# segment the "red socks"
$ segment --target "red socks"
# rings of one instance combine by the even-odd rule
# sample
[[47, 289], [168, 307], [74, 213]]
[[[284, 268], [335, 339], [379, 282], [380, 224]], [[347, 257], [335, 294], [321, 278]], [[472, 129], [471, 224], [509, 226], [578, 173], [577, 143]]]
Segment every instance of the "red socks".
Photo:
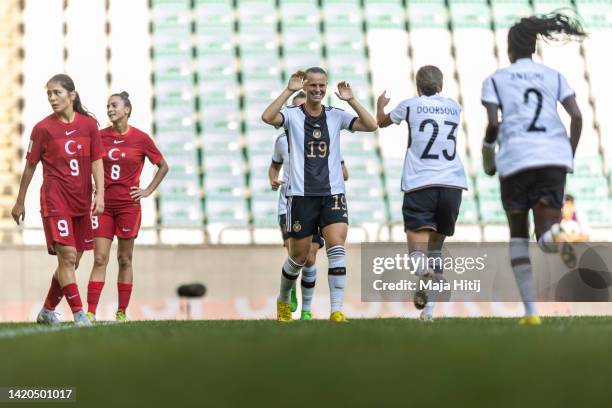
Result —
[[62, 291], [67, 300], [73, 314], [83, 310], [82, 303], [76, 283], [72, 283], [62, 287]]
[[44, 308], [48, 310], [54, 310], [61, 300], [63, 296], [62, 289], [57, 279], [54, 275], [52, 278], [51, 285], [44, 303]]
[[117, 282], [118, 292], [118, 310], [125, 312], [127, 308], [129, 303], [133, 285], [130, 283], [125, 283]]
[[87, 298], [88, 308], [88, 312], [95, 314], [99, 301], [100, 296], [105, 282], [103, 281], [89, 281], [88, 285]]

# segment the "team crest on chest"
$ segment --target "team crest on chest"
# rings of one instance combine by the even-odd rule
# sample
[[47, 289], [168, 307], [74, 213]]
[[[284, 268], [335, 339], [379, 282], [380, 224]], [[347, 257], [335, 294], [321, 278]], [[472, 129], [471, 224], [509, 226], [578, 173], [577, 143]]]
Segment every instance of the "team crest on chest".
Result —
[[314, 138], [319, 139], [321, 137], [322, 133], [319, 125], [315, 125], [315, 129], [314, 129], [312, 134]]
[[299, 222], [300, 221], [295, 221], [292, 227], [293, 232], [297, 232], [296, 233], [300, 231], [302, 227], [301, 226]]

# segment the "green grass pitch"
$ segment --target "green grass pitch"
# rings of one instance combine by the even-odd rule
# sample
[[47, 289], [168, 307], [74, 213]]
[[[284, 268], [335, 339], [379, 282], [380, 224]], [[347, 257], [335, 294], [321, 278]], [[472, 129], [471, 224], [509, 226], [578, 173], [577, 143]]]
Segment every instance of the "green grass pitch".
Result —
[[[280, 324], [273, 321], [171, 321], [97, 325], [91, 328], [71, 328], [39, 333], [33, 324], [0, 324], [0, 386], [73, 386], [77, 388], [77, 403], [65, 406], [103, 407], [126, 406], [159, 407], [332, 407], [375, 407], [400, 406], [425, 408], [443, 406], [492, 407], [560, 407], [609, 406], [612, 386], [612, 318], [583, 317], [579, 318], [547, 318], [541, 327], [520, 327], [515, 319], [438, 319], [432, 324], [409, 319], [356, 319], [347, 324], [335, 324], [325, 321], [299, 322]], [[0, 403], [0, 407], [14, 405]]]

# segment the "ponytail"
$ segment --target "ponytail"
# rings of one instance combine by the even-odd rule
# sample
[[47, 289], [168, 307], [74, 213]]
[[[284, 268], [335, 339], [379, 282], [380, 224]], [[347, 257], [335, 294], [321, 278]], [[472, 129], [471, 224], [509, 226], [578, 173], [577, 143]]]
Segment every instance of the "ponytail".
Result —
[[536, 42], [538, 38], [553, 41], [557, 41], [578, 40], [583, 38], [587, 35], [578, 19], [559, 13], [551, 13], [551, 14], [532, 16], [523, 18], [511, 27], [508, 33], [508, 48], [515, 58], [528, 57], [535, 53], [536, 47]]

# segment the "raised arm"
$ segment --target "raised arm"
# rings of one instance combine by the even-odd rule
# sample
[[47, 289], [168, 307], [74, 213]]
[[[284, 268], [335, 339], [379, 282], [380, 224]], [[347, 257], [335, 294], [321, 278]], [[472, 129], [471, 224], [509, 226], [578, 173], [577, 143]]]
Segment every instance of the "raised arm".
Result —
[[26, 160], [26, 162], [20, 183], [19, 190], [16, 202], [11, 212], [11, 214], [17, 225], [24, 221], [25, 217], [25, 197], [34, 173], [36, 169], [37, 165], [30, 162]]
[[496, 173], [495, 162], [495, 148], [499, 130], [498, 110], [498, 106], [499, 105], [487, 102], [483, 102], [484, 107], [486, 108], [488, 121], [485, 133], [485, 137], [483, 141], [482, 152], [483, 167], [485, 174], [492, 176]]
[[384, 113], [384, 109], [388, 104], [391, 99], [386, 97], [386, 90], [377, 98], [377, 108], [376, 113], [377, 123], [380, 128], [385, 128], [389, 126], [393, 123], [389, 113]]
[[352, 89], [346, 81], [343, 81], [338, 84], [338, 91], [335, 93], [338, 98], [347, 102], [351, 106], [358, 116], [357, 120], [353, 124], [352, 131], [359, 131], [372, 132], [377, 130], [378, 126], [374, 118], [356, 99], [353, 95]]
[[562, 105], [566, 111], [570, 116], [570, 142], [572, 149], [574, 156], [581, 136], [582, 126], [582, 115], [577, 103], [575, 95], [571, 95], [562, 101]]
[[288, 99], [297, 91], [303, 88], [304, 84], [303, 82], [304, 76], [304, 72], [300, 71], [296, 71], [289, 79], [288, 85], [274, 101], [266, 108], [261, 117], [264, 122], [275, 127], [279, 127], [283, 125], [284, 118], [280, 112]]

